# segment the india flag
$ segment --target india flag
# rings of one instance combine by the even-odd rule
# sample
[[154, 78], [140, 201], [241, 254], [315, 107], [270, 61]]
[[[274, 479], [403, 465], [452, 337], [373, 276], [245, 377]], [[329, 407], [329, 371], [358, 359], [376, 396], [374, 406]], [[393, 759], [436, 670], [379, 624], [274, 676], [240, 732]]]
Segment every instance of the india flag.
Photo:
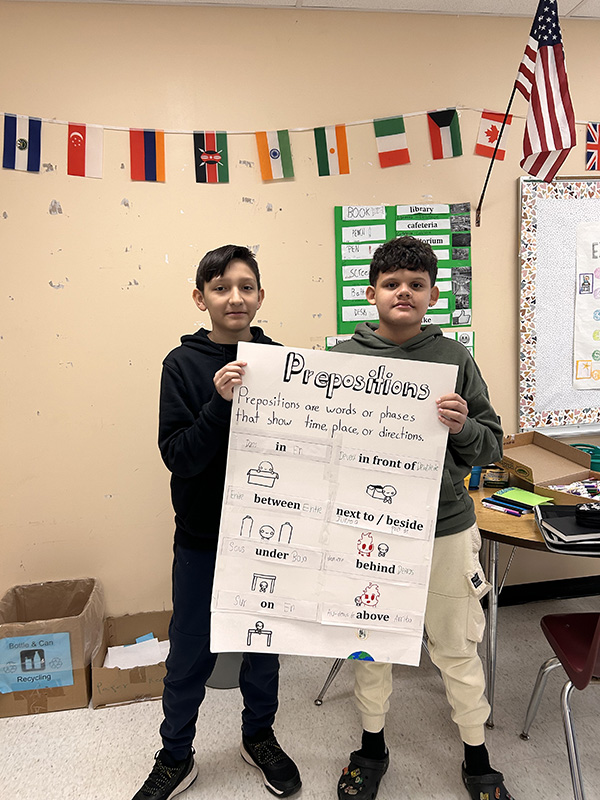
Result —
[[75, 124], [70, 123], [68, 127], [68, 152], [67, 171], [68, 175], [98, 178], [102, 178], [103, 172], [103, 140], [104, 128], [95, 125]]
[[262, 179], [266, 181], [294, 177], [292, 157], [288, 130], [280, 130], [278, 131], [263, 131], [255, 132], [258, 150]]
[[458, 114], [456, 108], [451, 108], [427, 113], [433, 158], [434, 160], [454, 157], [462, 155], [462, 147]]
[[4, 114], [4, 123], [3, 168], [35, 172], [40, 172], [41, 150], [41, 119], [28, 117], [20, 115]]
[[340, 125], [315, 128], [314, 133], [317, 156], [319, 176], [350, 174], [346, 130], [346, 125]]
[[383, 168], [411, 163], [410, 160], [405, 131], [404, 121], [402, 116], [394, 117], [382, 118], [373, 120], [377, 146], [379, 155], [380, 165]]

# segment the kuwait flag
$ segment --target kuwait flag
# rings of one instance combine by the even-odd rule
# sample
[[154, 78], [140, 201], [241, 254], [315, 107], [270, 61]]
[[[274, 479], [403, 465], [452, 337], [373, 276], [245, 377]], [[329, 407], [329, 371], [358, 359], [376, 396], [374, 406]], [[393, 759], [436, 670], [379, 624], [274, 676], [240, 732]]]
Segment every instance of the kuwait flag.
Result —
[[427, 113], [433, 158], [434, 160], [454, 157], [462, 155], [462, 148], [458, 115], [456, 108], [452, 108]]
[[165, 182], [165, 156], [164, 131], [152, 130], [130, 129], [131, 179], [135, 181], [150, 181]]
[[[490, 158], [494, 158], [494, 152], [504, 118], [504, 113], [500, 113], [484, 110], [482, 114], [477, 141], [475, 148], [475, 154]], [[505, 156], [505, 151], [504, 147], [498, 147], [496, 154], [496, 160], [504, 160]], [[508, 115], [506, 119], [505, 131], [503, 133], [503, 141], [505, 141], [506, 131], [506, 126], [510, 125], [512, 121], [512, 115]]]
[[203, 183], [229, 183], [227, 132], [203, 131], [193, 133], [194, 145], [194, 155], [196, 175], [196, 182]]
[[288, 130], [281, 130], [277, 131], [263, 131], [255, 132], [258, 150], [262, 179], [266, 181], [277, 179], [294, 177], [292, 157]]
[[75, 176], [102, 178], [103, 170], [103, 127], [91, 125], [84, 125], [69, 123], [68, 130], [68, 153], [67, 174]]
[[41, 119], [18, 115], [4, 114], [4, 135], [3, 168], [35, 172], [40, 172], [41, 150]]
[[407, 145], [403, 116], [374, 119], [373, 121], [380, 163], [382, 168], [406, 164], [410, 163], [409, 151]]
[[346, 131], [346, 125], [340, 125], [315, 128], [314, 133], [317, 156], [319, 176], [326, 176], [350, 173]]

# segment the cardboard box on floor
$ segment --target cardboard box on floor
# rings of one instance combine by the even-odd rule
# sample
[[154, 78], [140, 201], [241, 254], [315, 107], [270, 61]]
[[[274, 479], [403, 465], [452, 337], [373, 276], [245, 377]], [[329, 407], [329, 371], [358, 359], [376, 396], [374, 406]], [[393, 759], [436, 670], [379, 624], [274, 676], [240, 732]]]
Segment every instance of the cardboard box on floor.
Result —
[[108, 647], [134, 643], [138, 637], [152, 632], [158, 640], [167, 640], [171, 611], [140, 613], [116, 617], [109, 617], [105, 620], [102, 644], [94, 656], [92, 663], [92, 707], [97, 708], [109, 705], [121, 704], [161, 697], [163, 688], [163, 680], [166, 671], [164, 661], [157, 664], [130, 669], [110, 668], [103, 667]]
[[600, 480], [600, 472], [590, 471], [590, 455], [566, 444], [535, 431], [504, 437], [504, 456], [498, 464], [515, 476], [517, 485], [543, 496], [550, 497], [558, 504], [577, 504], [584, 501], [581, 497], [573, 494], [549, 489], [549, 485], [561, 484], [565, 485], [590, 478]]
[[104, 613], [104, 595], [98, 580], [91, 578], [13, 586], [0, 600], [0, 718], [84, 707], [88, 705], [90, 698], [90, 665], [93, 652], [99, 646], [102, 636]]

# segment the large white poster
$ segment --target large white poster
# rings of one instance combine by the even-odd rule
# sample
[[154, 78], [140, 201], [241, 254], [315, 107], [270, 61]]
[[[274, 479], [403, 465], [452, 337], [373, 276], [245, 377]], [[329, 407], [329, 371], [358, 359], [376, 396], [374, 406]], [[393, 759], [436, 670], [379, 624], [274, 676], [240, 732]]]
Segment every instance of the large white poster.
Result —
[[418, 664], [440, 484], [448, 430], [437, 418], [436, 398], [455, 390], [456, 366], [242, 343], [238, 346], [238, 358], [247, 362], [243, 385], [235, 391], [220, 537], [212, 603], [211, 648], [214, 652], [247, 651], [362, 658], [409, 664]]
[[573, 386], [577, 389], [596, 389], [600, 387], [600, 223], [594, 222], [577, 225], [577, 250], [574, 333]]

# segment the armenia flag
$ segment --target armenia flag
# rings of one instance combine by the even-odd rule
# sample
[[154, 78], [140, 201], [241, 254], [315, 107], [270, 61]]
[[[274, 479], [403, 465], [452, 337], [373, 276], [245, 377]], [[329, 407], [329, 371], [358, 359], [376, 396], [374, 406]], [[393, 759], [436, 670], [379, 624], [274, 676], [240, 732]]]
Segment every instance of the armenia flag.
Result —
[[458, 114], [456, 108], [451, 108], [430, 112], [427, 114], [433, 158], [434, 160], [454, 157], [462, 155], [462, 147]]
[[104, 129], [100, 126], [69, 123], [68, 132], [67, 175], [102, 178], [103, 172], [103, 141]]
[[18, 115], [4, 114], [4, 123], [3, 168], [35, 172], [40, 172], [41, 150], [41, 119]]
[[346, 127], [343, 123], [339, 125], [315, 128], [314, 133], [319, 176], [326, 176], [350, 173], [346, 131]]
[[587, 122], [586, 141], [586, 171], [598, 171], [600, 168], [599, 164], [600, 156], [600, 148], [599, 127], [600, 123], [594, 122]]
[[[482, 113], [476, 146], [475, 147], [475, 154], [493, 159], [494, 153], [505, 116], [505, 113], [498, 113], [485, 110]], [[496, 152], [495, 160], [503, 161], [505, 157], [505, 148], [499, 146]], [[506, 136], [506, 127], [512, 123], [512, 115], [506, 115], [505, 130], [502, 137]]]
[[229, 183], [228, 151], [227, 132], [197, 131], [193, 133], [194, 145], [194, 156], [196, 176], [196, 182], [203, 183]]
[[373, 120], [375, 134], [379, 157], [380, 165], [383, 168], [411, 163], [407, 143], [403, 116], [382, 118]]
[[164, 131], [152, 130], [130, 129], [131, 179], [135, 181], [148, 181], [165, 182], [165, 154]]
[[258, 150], [262, 179], [266, 181], [271, 180], [294, 177], [292, 157], [288, 130], [281, 130], [277, 131], [263, 131], [255, 132]]

